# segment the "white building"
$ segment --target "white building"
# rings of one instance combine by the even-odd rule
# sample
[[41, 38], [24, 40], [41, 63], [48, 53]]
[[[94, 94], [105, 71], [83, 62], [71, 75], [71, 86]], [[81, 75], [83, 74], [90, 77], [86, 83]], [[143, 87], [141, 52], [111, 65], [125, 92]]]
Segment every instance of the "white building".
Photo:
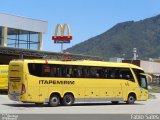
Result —
[[27, 49], [38, 50], [42, 50], [42, 35], [48, 31], [48, 24], [46, 21], [38, 20], [33, 19], [19, 16], [12, 15], [1, 13], [0, 14], [0, 46], [5, 47], [22, 48]]

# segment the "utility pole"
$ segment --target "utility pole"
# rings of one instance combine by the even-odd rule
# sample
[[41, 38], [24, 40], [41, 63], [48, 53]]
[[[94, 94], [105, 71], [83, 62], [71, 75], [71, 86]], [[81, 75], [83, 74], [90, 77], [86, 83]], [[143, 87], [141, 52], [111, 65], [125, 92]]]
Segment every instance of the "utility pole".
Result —
[[136, 60], [138, 56], [137, 52], [137, 48], [133, 48], [133, 60]]

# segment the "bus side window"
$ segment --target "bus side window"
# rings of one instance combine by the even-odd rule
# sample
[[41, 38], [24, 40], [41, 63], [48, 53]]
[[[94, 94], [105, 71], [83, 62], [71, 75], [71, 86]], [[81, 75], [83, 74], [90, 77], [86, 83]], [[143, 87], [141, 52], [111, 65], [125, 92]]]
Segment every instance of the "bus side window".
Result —
[[60, 77], [60, 70], [58, 65], [56, 68], [56, 77]]
[[51, 71], [50, 76], [52, 77], [56, 77], [56, 69], [55, 65], [51, 65]]
[[72, 71], [73, 73], [72, 68], [71, 66], [67, 66], [66, 69], [66, 73], [67, 71], [66, 76], [67, 77], [73, 77], [72, 74], [73, 74]]
[[107, 70], [107, 72], [105, 76], [109, 79], [113, 78], [112, 77], [112, 69], [111, 68], [107, 68], [106, 72]]
[[42, 73], [43, 77], [50, 77], [51, 69], [50, 71], [50, 66], [48, 65], [43, 65], [42, 68]]
[[119, 74], [119, 69], [115, 68], [108, 68], [108, 78], [111, 79], [118, 79], [119, 77], [118, 78]]
[[134, 81], [134, 80], [133, 76], [129, 68], [121, 68], [119, 74], [121, 75], [120, 79], [124, 79], [132, 81]]
[[117, 68], [115, 70], [115, 79], [119, 79], [120, 78], [119, 71], [121, 69]]
[[78, 67], [78, 72], [77, 70], [78, 74], [78, 77], [81, 78], [82, 76], [82, 68], [80, 67]]
[[85, 78], [85, 67], [82, 67], [82, 78]]
[[104, 78], [108, 78], [108, 72], [107, 68], [104, 68], [103, 77]]
[[58, 73], [58, 77], [63, 77], [63, 66], [62, 65], [58, 65], [58, 69], [57, 67]]
[[102, 68], [98, 68], [97, 73], [99, 74], [99, 78], [104, 78], [104, 69]]
[[58, 77], [57, 73], [57, 69], [55, 65], [53, 68], [53, 73], [55, 77]]
[[74, 66], [73, 69], [73, 77], [77, 78], [78, 76], [78, 70], [76, 66]]
[[90, 67], [89, 73], [89, 77], [92, 78], [97, 78], [97, 71], [96, 67]]
[[82, 70], [82, 77], [85, 78], [89, 78], [90, 76], [89, 71], [90, 73], [89, 67], [83, 67]]
[[91, 78], [90, 74], [91, 68], [89, 67], [85, 67], [85, 78]]
[[31, 63], [28, 64], [29, 73], [32, 75], [37, 75], [36, 72], [36, 65]]
[[65, 66], [63, 66], [62, 71], [62, 77], [67, 77], [67, 67]]

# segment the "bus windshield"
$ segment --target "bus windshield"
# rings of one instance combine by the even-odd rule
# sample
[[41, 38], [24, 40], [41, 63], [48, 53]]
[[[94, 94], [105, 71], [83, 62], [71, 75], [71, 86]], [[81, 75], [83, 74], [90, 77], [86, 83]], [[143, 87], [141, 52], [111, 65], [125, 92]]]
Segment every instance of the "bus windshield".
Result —
[[147, 85], [148, 87], [147, 82], [146, 76], [141, 74], [142, 73], [144, 73], [144, 71], [136, 69], [133, 69], [133, 70], [135, 74], [137, 79], [140, 86], [141, 87], [145, 89], [147, 89]]

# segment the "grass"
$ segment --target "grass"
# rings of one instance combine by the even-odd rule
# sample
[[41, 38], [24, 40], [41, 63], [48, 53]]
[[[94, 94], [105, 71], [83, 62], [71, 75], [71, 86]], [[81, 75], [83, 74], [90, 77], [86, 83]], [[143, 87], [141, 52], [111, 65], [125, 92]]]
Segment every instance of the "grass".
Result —
[[160, 86], [152, 86], [151, 85], [152, 89], [149, 89], [149, 92], [152, 93], [160, 93]]

